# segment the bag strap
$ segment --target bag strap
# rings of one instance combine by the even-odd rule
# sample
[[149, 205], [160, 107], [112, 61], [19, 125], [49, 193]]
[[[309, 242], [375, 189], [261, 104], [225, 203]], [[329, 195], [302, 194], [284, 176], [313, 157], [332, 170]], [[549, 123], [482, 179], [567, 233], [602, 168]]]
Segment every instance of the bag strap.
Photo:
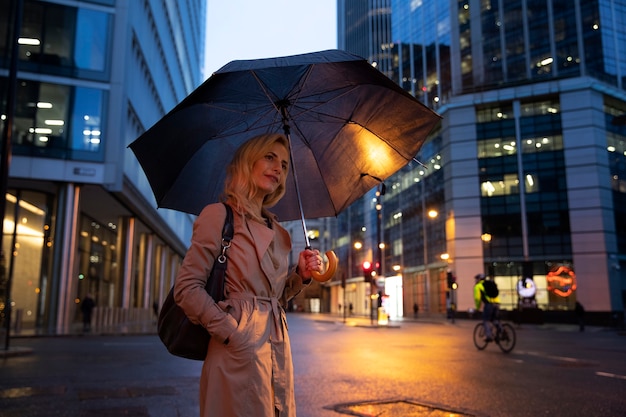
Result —
[[224, 203], [226, 210], [226, 216], [222, 231], [221, 252], [217, 259], [218, 263], [222, 264], [226, 264], [226, 252], [230, 247], [231, 241], [233, 237], [234, 232], [233, 219], [233, 214], [232, 209], [229, 205]]
[[207, 281], [206, 289], [213, 297], [217, 301], [224, 299], [224, 289], [225, 273], [227, 266], [227, 251], [230, 247], [232, 239], [234, 234], [233, 215], [232, 209], [229, 205], [224, 203], [226, 210], [226, 217], [222, 231], [221, 252], [216, 258], [211, 275]]

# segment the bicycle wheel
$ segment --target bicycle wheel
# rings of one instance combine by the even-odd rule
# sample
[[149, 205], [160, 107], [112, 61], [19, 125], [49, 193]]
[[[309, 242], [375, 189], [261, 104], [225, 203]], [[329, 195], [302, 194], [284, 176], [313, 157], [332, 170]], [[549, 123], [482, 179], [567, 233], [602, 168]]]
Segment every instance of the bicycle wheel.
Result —
[[473, 339], [475, 347], [479, 350], [484, 350], [489, 342], [486, 341], [485, 330], [482, 322], [480, 322], [475, 326], [473, 334]]
[[498, 339], [496, 339], [497, 343], [500, 348], [504, 353], [508, 353], [512, 351], [516, 343], [516, 334], [514, 329], [511, 325], [507, 323], [503, 323], [501, 326], [502, 330], [499, 335]]

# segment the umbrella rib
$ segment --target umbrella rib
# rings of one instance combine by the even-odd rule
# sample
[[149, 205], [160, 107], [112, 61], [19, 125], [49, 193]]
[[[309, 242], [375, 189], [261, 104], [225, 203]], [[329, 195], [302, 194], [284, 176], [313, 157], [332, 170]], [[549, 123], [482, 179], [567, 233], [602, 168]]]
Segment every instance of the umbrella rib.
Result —
[[269, 93], [269, 91], [266, 86], [257, 75], [255, 71], [253, 70], [250, 71], [253, 77], [257, 82], [259, 86], [260, 87], [267, 98], [276, 111], [277, 114], [281, 114], [281, 113], [276, 104]]
[[[253, 121], [244, 129], [242, 131], [248, 130], [251, 128], [266, 128], [274, 125], [277, 121], [273, 121], [261, 123], [262, 121], [267, 119], [273, 112], [270, 110], [266, 110], [261, 113], [257, 114], [256, 119]], [[228, 107], [212, 104], [206, 103], [207, 107], [223, 111], [241, 115], [249, 115], [256, 114], [256, 112], [250, 111], [246, 111], [236, 110]], [[213, 136], [215, 138], [232, 135], [232, 132], [224, 135], [220, 134]], [[263, 109], [265, 106], [259, 106], [258, 109]], [[231, 127], [237, 125], [237, 123], [233, 123]], [[228, 130], [228, 128], [223, 130]]]
[[[300, 80], [300, 88], [299, 88], [294, 96], [292, 104], [295, 108], [297, 102], [298, 102], [300, 95], [302, 91], [302, 87], [306, 84], [309, 77], [312, 71], [312, 68], [316, 65], [310, 65], [307, 69], [305, 74]], [[285, 109], [285, 110], [288, 115], [287, 109]]]
[[[342, 118], [331, 114], [320, 112], [318, 110], [317, 114], [322, 115], [330, 119], [336, 120], [340, 123], [353, 123], [358, 125], [385, 143], [401, 157], [408, 161], [412, 160], [421, 165], [425, 165], [415, 158], [415, 155], [407, 156], [396, 147], [389, 141], [362, 124], [351, 119]], [[319, 107], [330, 102], [338, 100], [347, 94], [355, 90], [358, 86], [352, 86], [351, 88], [347, 89], [341, 94], [334, 96], [326, 102], [320, 102], [316, 105], [311, 107], [299, 107], [304, 110], [296, 116], [290, 118], [295, 121], [296, 118], [313, 111]], [[309, 145], [308, 141], [304, 142]]]
[[[295, 118], [307, 113], [314, 111], [321, 106], [331, 103], [338, 100], [347, 94], [355, 90], [357, 86], [354, 86], [349, 89], [347, 89], [340, 94], [332, 97], [326, 101], [319, 101], [313, 106], [308, 107], [304, 106], [298, 106], [304, 110], [296, 116], [291, 118], [295, 121]], [[347, 121], [337, 116], [332, 115], [325, 113], [319, 112], [317, 113], [343, 122]], [[295, 105], [302, 96], [298, 95], [293, 102], [293, 107], [299, 107]], [[329, 90], [322, 93], [324, 94], [332, 92], [336, 92], [338, 90]], [[315, 96], [319, 96], [322, 94], [315, 94]]]

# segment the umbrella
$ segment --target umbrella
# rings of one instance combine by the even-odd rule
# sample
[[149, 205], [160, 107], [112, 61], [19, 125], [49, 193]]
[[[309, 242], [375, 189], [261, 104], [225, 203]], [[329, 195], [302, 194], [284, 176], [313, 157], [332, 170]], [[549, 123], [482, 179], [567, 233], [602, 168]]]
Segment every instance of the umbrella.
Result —
[[285, 195], [272, 210], [281, 221], [301, 219], [308, 247], [305, 219], [335, 216], [380, 183], [411, 161], [440, 117], [359, 56], [341, 50], [329, 50], [305, 54], [265, 59], [233, 61], [222, 67], [152, 127], [129, 145], [142, 166], [160, 207], [198, 214], [204, 206], [218, 200], [225, 177], [225, 167], [235, 150], [244, 142], [255, 135], [270, 132], [284, 132], [291, 142], [291, 165], [294, 169], [288, 181]]

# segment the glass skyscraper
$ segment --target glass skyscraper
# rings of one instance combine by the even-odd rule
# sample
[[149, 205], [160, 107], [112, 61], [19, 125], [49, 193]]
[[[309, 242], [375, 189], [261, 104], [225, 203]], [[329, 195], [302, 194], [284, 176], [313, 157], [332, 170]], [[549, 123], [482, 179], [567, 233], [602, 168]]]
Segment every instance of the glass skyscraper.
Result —
[[[377, 288], [359, 290], [363, 276], [357, 268], [350, 271], [355, 290], [351, 296], [368, 301], [368, 293], [382, 289], [390, 310], [400, 316], [418, 303], [421, 312], [442, 313], [452, 308], [463, 314], [473, 309], [474, 274], [483, 273], [493, 277], [500, 286], [502, 307], [512, 312], [520, 310], [536, 317], [569, 316], [578, 300], [596, 320], [607, 322], [623, 315], [626, 298], [626, 189], [624, 182], [626, 159], [626, 128], [620, 116], [626, 113], [626, 0], [512, 0], [453, 0], [445, 2], [432, 0], [338, 1], [339, 47], [364, 56], [374, 64], [380, 55], [393, 64], [380, 69], [404, 88], [444, 117], [416, 158], [424, 165], [414, 164], [386, 181], [388, 193], [382, 197], [382, 241], [384, 248], [381, 260], [385, 277]], [[365, 214], [339, 230], [338, 248], [350, 248], [358, 231], [366, 229], [371, 197], [361, 205]], [[367, 37], [354, 35], [364, 28], [389, 28], [384, 37], [372, 30]], [[376, 258], [375, 249], [365, 256]], [[456, 279], [457, 290], [448, 284]], [[339, 225], [349, 223], [340, 216]]]

